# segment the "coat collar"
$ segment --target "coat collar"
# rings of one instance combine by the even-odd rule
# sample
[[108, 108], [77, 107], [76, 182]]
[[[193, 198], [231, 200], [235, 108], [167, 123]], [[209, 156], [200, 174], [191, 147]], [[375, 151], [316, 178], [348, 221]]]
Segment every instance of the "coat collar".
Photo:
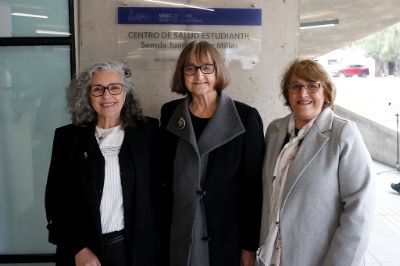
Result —
[[289, 194], [305, 170], [322, 149], [325, 145], [329, 139], [329, 135], [325, 133], [332, 129], [333, 119], [334, 115], [333, 111], [329, 108], [325, 108], [320, 114], [314, 123], [310, 130], [305, 137], [298, 151], [292, 164], [289, 169], [287, 174], [287, 178], [285, 186], [282, 197], [283, 197], [282, 209], [284, 208], [287, 198]]
[[170, 120], [167, 126], [167, 130], [179, 137], [181, 139], [190, 144], [201, 156], [222, 145], [228, 142], [237, 136], [245, 132], [245, 129], [242, 123], [233, 100], [225, 94], [221, 92], [219, 95], [217, 109], [213, 116], [208, 123], [197, 143], [190, 116], [189, 105], [191, 97], [187, 96], [177, 107], [172, 115]]
[[166, 127], [166, 129], [176, 136], [188, 143], [197, 151], [197, 143], [194, 131], [191, 125], [191, 120], [190, 116], [189, 107], [190, 96], [185, 97], [177, 106], [170, 119]]
[[274, 166], [275, 166], [276, 162], [276, 160], [285, 143], [284, 144], [287, 134], [288, 130], [288, 126], [290, 118], [290, 114], [285, 117], [279, 120], [275, 123], [273, 128], [271, 129], [271, 133], [266, 136], [267, 137], [266, 142], [268, 145], [267, 150], [268, 148], [268, 158], [266, 159], [272, 159], [274, 163], [274, 164], [269, 167], [268, 171], [270, 171], [272, 176]]
[[[282, 196], [282, 204], [281, 211], [283, 210], [288, 196], [302, 175], [305, 170], [325, 145], [329, 139], [328, 133], [332, 128], [334, 113], [330, 108], [325, 108], [317, 118], [304, 139], [288, 172], [286, 182]], [[273, 169], [275, 166], [277, 158], [284, 144], [287, 134], [288, 125], [290, 118], [290, 114], [274, 123], [270, 134], [267, 135], [268, 151], [268, 161], [271, 162], [266, 170], [268, 174], [272, 178]]]

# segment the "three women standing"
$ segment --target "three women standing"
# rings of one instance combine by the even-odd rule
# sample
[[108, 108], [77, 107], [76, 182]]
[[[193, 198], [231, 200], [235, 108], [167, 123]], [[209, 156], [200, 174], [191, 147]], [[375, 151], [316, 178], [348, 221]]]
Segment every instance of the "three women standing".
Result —
[[171, 266], [198, 266], [255, 265], [255, 252], [258, 246], [262, 196], [261, 185], [261, 174], [264, 146], [262, 121], [256, 109], [242, 103], [233, 100], [223, 92], [229, 82], [229, 75], [221, 57], [216, 49], [210, 43], [194, 41], [188, 44], [180, 54], [172, 80], [172, 90], [187, 97], [164, 104], [161, 111], [161, 144], [163, 199], [164, 221], [163, 242]]
[[[259, 260], [265, 265], [359, 265], [367, 246], [373, 207], [373, 176], [370, 156], [354, 123], [338, 117], [331, 110], [335, 97], [335, 88], [326, 71], [317, 63], [311, 60], [295, 60], [285, 72], [281, 85], [282, 93], [292, 112], [289, 116], [274, 121], [269, 125], [264, 143], [262, 121], [256, 109], [232, 99], [222, 91], [229, 85], [229, 75], [221, 57], [215, 48], [207, 42], [191, 42], [181, 51], [172, 80], [172, 90], [186, 97], [164, 104], [161, 111], [161, 126], [159, 138], [160, 158], [158, 165], [152, 164], [157, 121], [142, 116], [133, 87], [121, 64], [114, 62], [96, 64], [72, 83], [68, 91], [68, 105], [73, 124], [56, 129], [46, 192], [46, 207], [50, 241], [57, 245], [57, 265], [154, 265], [157, 260], [151, 186], [154, 168], [158, 168], [161, 187], [158, 219], [164, 263], [173, 266], [253, 266], [260, 236]], [[263, 178], [264, 198], [261, 181], [264, 147], [266, 151], [264, 162]]]

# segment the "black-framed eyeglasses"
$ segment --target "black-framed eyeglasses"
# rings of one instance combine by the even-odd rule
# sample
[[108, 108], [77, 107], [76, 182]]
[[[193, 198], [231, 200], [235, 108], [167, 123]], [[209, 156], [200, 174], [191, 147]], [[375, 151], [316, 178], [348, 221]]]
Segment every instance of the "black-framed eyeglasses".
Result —
[[303, 84], [299, 83], [293, 83], [289, 84], [288, 89], [289, 92], [293, 94], [297, 94], [301, 89], [303, 87], [305, 88], [308, 93], [314, 93], [318, 92], [321, 86], [321, 83], [317, 82], [312, 82]]
[[184, 74], [188, 76], [193, 75], [195, 75], [197, 72], [199, 68], [203, 74], [211, 74], [215, 71], [216, 65], [214, 64], [205, 64], [200, 66], [190, 65], [184, 66], [183, 69]]
[[111, 83], [107, 86], [105, 86], [98, 84], [89, 86], [89, 91], [91, 95], [95, 97], [99, 97], [103, 95], [104, 94], [106, 89], [107, 89], [110, 94], [113, 95], [118, 95], [122, 93], [124, 86], [123, 84], [119, 83]]

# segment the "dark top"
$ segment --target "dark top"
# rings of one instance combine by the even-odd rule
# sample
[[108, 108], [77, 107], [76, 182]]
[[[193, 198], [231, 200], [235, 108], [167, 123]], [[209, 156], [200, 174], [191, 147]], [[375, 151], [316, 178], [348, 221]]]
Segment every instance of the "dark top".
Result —
[[[289, 134], [287, 134], [284, 142], [282, 148], [290, 141], [291, 135]], [[297, 136], [300, 130], [300, 129], [295, 128], [295, 136]], [[301, 144], [303, 139], [299, 141], [299, 147]]]
[[196, 136], [196, 140], [197, 138], [198, 140], [207, 124], [210, 119], [211, 118], [201, 118], [196, 116], [190, 112], [190, 115], [193, 127]]

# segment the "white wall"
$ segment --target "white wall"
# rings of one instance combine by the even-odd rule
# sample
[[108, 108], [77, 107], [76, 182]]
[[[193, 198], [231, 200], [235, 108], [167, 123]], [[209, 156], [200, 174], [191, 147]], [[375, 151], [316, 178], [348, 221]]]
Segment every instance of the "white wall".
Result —
[[[231, 86], [225, 90], [235, 99], [244, 102], [257, 108], [263, 118], [265, 128], [271, 120], [282, 116], [288, 113], [288, 109], [283, 104], [279, 89], [280, 76], [285, 67], [298, 53], [299, 0], [260, 0], [243, 4], [244, 1], [232, 0], [220, 1], [203, 1], [202, 4], [214, 7], [250, 7], [254, 2], [257, 8], [262, 8], [262, 20], [261, 39], [262, 39], [260, 60], [252, 70], [231, 69], [230, 73], [232, 78]], [[79, 31], [78, 42], [79, 68], [83, 69], [100, 60], [107, 59], [119, 60], [118, 53], [117, 7], [122, 3], [114, 0], [104, 0], [100, 2], [89, 0], [80, 0], [79, 5], [78, 27]], [[169, 87], [172, 71], [170, 73], [153, 71], [141, 71], [140, 66], [134, 68], [133, 76], [141, 99], [145, 114], [159, 118], [159, 111], [162, 103], [180, 96], [171, 93]], [[133, 7], [136, 1], [123, 1]], [[137, 30], [144, 26], [137, 25]]]

